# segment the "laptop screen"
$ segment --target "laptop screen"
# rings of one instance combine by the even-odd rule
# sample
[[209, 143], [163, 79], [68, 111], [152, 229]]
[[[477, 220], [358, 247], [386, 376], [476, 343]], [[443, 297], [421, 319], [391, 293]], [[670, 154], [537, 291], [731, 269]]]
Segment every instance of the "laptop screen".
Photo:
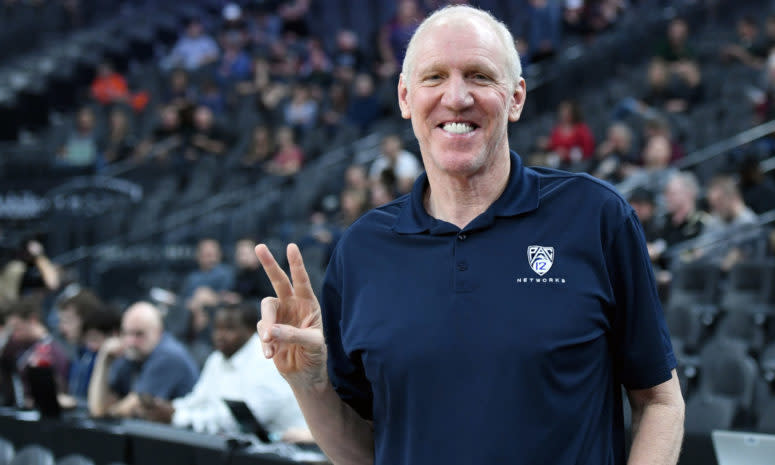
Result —
[[716, 430], [712, 432], [712, 439], [718, 463], [718, 465], [772, 465], [775, 461], [775, 435]]

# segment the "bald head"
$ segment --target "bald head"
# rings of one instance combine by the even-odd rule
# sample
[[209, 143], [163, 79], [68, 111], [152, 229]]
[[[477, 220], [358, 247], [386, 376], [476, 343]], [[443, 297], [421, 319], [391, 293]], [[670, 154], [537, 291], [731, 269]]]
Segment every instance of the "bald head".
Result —
[[516, 86], [520, 79], [522, 71], [521, 65], [514, 39], [507, 27], [488, 12], [466, 5], [457, 5], [442, 8], [433, 13], [420, 24], [408, 44], [402, 68], [402, 73], [405, 82], [409, 82], [418, 48], [423, 41], [421, 37], [437, 28], [445, 25], [463, 23], [482, 30], [490, 30], [503, 45], [502, 51], [507, 69], [505, 74], [511, 77], [512, 83]]
[[125, 354], [127, 358], [134, 360], [142, 360], [148, 357], [153, 351], [161, 340], [163, 329], [162, 317], [158, 309], [148, 302], [137, 302], [129, 307], [125, 312], [122, 319], [122, 337], [126, 350]]

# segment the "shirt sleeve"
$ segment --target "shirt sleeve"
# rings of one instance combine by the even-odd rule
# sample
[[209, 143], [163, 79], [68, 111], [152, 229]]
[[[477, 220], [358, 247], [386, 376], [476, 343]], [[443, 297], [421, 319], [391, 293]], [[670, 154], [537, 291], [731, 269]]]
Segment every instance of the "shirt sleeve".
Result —
[[172, 405], [175, 409], [172, 419], [172, 425], [179, 427], [192, 427], [196, 432], [211, 433], [216, 433], [224, 431], [234, 431], [238, 429], [236, 423], [227, 408], [218, 395], [219, 389], [219, 379], [216, 360], [211, 355], [206, 362], [199, 379], [191, 393], [172, 401]]
[[372, 412], [373, 396], [370, 383], [366, 377], [364, 368], [359, 357], [348, 355], [343, 345], [341, 332], [343, 308], [345, 304], [342, 298], [341, 265], [340, 247], [337, 247], [329, 265], [324, 282], [321, 301], [323, 326], [328, 355], [328, 370], [329, 378], [333, 387], [341, 399], [352, 407], [364, 419], [371, 420], [373, 416]]
[[109, 369], [108, 378], [108, 385], [110, 390], [121, 397], [126, 396], [129, 392], [130, 389], [129, 384], [129, 380], [131, 376], [130, 367], [127, 361], [123, 358], [119, 358], [112, 363]]
[[670, 379], [672, 369], [676, 367], [676, 362], [658, 294], [642, 228], [634, 212], [630, 209], [624, 222], [617, 229], [608, 244], [606, 257], [609, 277], [613, 289], [615, 305], [612, 315], [613, 349], [615, 368], [623, 385], [629, 389], [642, 389], [655, 386]]
[[163, 356], [157, 358], [151, 359], [146, 362], [147, 366], [143, 368], [133, 390], [138, 393], [146, 393], [169, 400], [175, 397], [186, 394], [191, 391], [196, 380], [191, 374], [184, 360], [180, 360], [170, 356]]

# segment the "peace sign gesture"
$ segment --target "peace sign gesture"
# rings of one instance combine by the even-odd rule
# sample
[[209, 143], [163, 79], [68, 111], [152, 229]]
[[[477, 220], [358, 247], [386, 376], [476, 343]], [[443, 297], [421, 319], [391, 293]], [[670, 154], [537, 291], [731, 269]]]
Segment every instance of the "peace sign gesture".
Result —
[[261, 305], [262, 318], [257, 327], [265, 357], [273, 359], [278, 370], [292, 385], [316, 385], [327, 382], [326, 363], [326, 348], [323, 335], [320, 306], [312, 288], [300, 251], [296, 244], [288, 244], [287, 255], [290, 268], [291, 279], [284, 273], [265, 244], [259, 244], [254, 250], [271, 282], [277, 297], [268, 297], [262, 300]]

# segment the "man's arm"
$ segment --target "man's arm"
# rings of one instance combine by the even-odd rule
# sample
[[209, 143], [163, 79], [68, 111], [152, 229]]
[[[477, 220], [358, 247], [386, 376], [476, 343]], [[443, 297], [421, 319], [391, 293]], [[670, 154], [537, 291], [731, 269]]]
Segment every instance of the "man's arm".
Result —
[[632, 411], [632, 424], [633, 440], [629, 458], [628, 465], [674, 465], [678, 462], [684, 429], [684, 404], [676, 371], [672, 369], [672, 379], [651, 388], [627, 391]]
[[108, 384], [108, 379], [110, 366], [121, 346], [120, 340], [116, 338], [112, 338], [105, 341], [98, 354], [95, 363], [92, 376], [89, 384], [87, 401], [90, 414], [95, 417], [101, 417], [108, 414], [110, 408], [117, 403], [118, 399], [111, 391]]
[[37, 267], [47, 289], [52, 290], [59, 288], [60, 284], [60, 275], [59, 271], [46, 255], [42, 246], [38, 241], [31, 241], [28, 245], [28, 251], [33, 257], [35, 266]]

